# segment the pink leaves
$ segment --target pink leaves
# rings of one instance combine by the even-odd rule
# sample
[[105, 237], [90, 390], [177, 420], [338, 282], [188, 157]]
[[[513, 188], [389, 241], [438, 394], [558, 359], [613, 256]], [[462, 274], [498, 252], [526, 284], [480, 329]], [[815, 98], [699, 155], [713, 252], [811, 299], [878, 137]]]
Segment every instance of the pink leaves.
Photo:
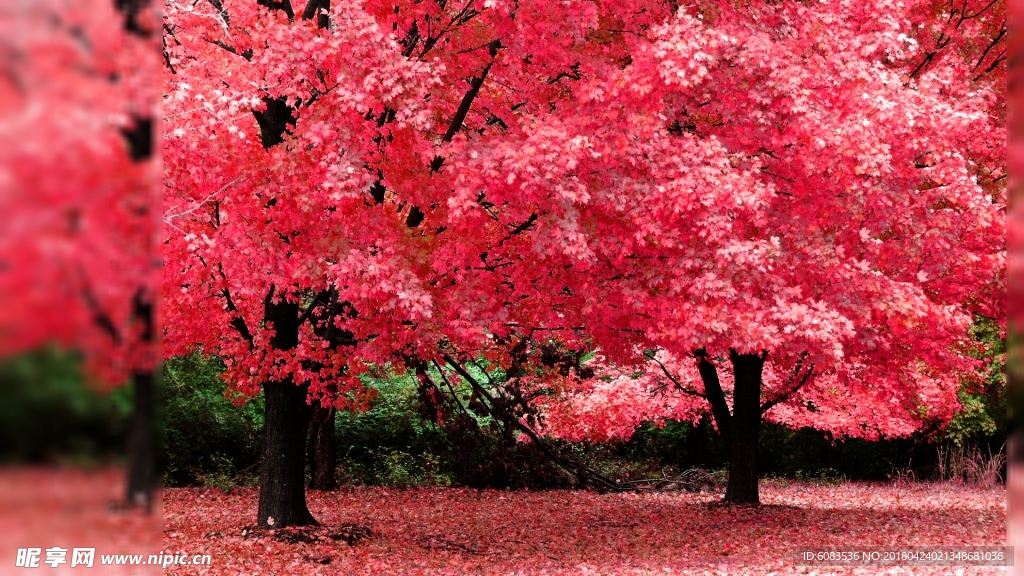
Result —
[[[832, 355], [787, 357], [777, 353], [769, 355], [763, 378], [762, 405], [772, 404], [764, 419], [796, 428], [809, 427], [828, 431], [837, 437], [877, 438], [908, 436], [925, 422], [936, 423], [949, 421], [957, 408], [960, 377], [971, 369], [969, 364], [947, 373], [931, 370], [919, 363], [903, 366], [880, 360], [866, 362], [860, 358], [838, 360]], [[574, 441], [628, 439], [642, 423], [667, 419], [696, 421], [709, 410], [702, 381], [692, 356], [674, 356], [663, 350], [644, 356], [650, 360], [638, 368], [617, 368], [598, 357], [589, 364], [596, 372], [594, 377], [582, 382], [565, 380], [554, 395], [545, 398], [541, 407], [545, 415], [545, 433]], [[732, 409], [733, 375], [727, 363], [718, 363], [718, 372], [728, 407]]]
[[[696, 381], [689, 359], [694, 349], [768, 351], [771, 393], [802, 354], [813, 360], [821, 380], [771, 413], [790, 423], [810, 422], [844, 434], [905, 433], [923, 404], [948, 414], [955, 377], [972, 366], [961, 351], [971, 310], [1001, 308], [1005, 161], [991, 143], [1004, 141], [998, 85], [966, 72], [964, 60], [988, 28], [965, 20], [956, 37], [966, 51], [946, 54], [914, 73], [944, 21], [923, 3], [734, 4], [715, 2], [672, 14], [655, 2], [629, 10], [608, 3], [552, 2], [514, 8], [505, 2], [451, 14], [432, 3], [342, 3], [331, 8], [332, 29], [321, 29], [245, 2], [225, 2], [229, 18], [169, 5], [168, 57], [175, 69], [166, 84], [166, 200], [180, 216], [168, 221], [166, 280], [171, 351], [196, 346], [242, 356], [233, 375], [253, 390], [257, 379], [288, 368], [313, 385], [361, 365], [434, 354], [438, 341], [497, 358], [508, 358], [496, 341], [530, 335], [603, 351], [620, 366], [637, 364], [636, 349], [656, 349], [676, 354], [679, 377]], [[641, 420], [690, 415], [701, 407], [699, 396], [649, 395], [657, 377], [648, 367], [641, 375], [609, 374], [609, 381], [564, 383], [566, 404], [548, 406], [570, 436], [623, 436]], [[330, 287], [357, 312], [331, 322], [353, 335], [352, 362], [334, 359], [317, 334], [305, 328], [291, 360], [268, 354], [262, 302], [272, 284], [299, 298]], [[263, 151], [252, 112], [274, 96], [295, 106], [279, 145]], [[296, 358], [325, 364], [321, 377], [296, 367]], [[254, 351], [235, 327], [239, 318], [250, 328]], [[823, 409], [801, 421], [804, 400]], [[874, 413], [879, 423], [858, 427]]]
[[[201, 573], [378, 574], [612, 574], [754, 574], [798, 572], [792, 549], [803, 546], [954, 545], [1001, 545], [1005, 540], [1005, 502], [1001, 490], [972, 490], [927, 484], [899, 488], [886, 485], [845, 483], [834, 487], [794, 482], [767, 482], [762, 491], [763, 506], [756, 508], [715, 506], [716, 495], [678, 493], [601, 495], [589, 492], [513, 492], [454, 489], [411, 489], [355, 488], [310, 494], [310, 508], [329, 534], [355, 525], [369, 527], [372, 535], [353, 544], [327, 539], [312, 542], [244, 532], [256, 503], [254, 489], [243, 488], [226, 495], [217, 490], [171, 489], [165, 494], [165, 547], [213, 555], [213, 564]], [[914, 574], [948, 574], [950, 567], [914, 567]], [[182, 566], [175, 573], [199, 575], [201, 569]]]
[[[641, 54], [653, 56], [661, 79], [665, 85], [676, 85], [685, 89], [694, 88], [703, 82], [708, 76], [710, 67], [714, 66], [722, 51], [726, 47], [734, 40], [711, 27], [706, 27], [700, 16], [692, 18], [684, 8], [680, 8], [676, 18], [664, 25], [656, 27], [651, 34], [653, 40], [649, 48], [641, 48]], [[644, 66], [646, 62], [640, 61], [638, 66]]]
[[[52, 344], [82, 351], [91, 377], [98, 377], [107, 385], [121, 384], [129, 371], [151, 367], [154, 354], [140, 339], [142, 331], [132, 317], [132, 298], [141, 291], [151, 294], [156, 290], [152, 264], [156, 250], [158, 167], [144, 148], [159, 149], [159, 135], [146, 133], [143, 120], [155, 116], [158, 55], [155, 46], [122, 29], [124, 16], [113, 3], [96, 6], [86, 2], [36, 2], [13, 7], [0, 15], [0, 33], [6, 40], [0, 56], [6, 71], [0, 85], [5, 104], [0, 116], [0, 209], [5, 215], [0, 226], [0, 299], [10, 304], [0, 313], [0, 357]], [[138, 26], [148, 29], [155, 24], [152, 9], [138, 13]], [[142, 145], [129, 146], [123, 133], [138, 131]]]

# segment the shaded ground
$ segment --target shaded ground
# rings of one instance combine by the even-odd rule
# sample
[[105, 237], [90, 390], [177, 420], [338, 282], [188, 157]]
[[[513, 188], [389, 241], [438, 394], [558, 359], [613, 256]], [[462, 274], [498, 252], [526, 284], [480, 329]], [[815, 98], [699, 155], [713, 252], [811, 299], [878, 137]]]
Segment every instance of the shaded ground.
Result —
[[[587, 492], [509, 492], [438, 488], [401, 490], [359, 487], [309, 495], [310, 510], [325, 526], [299, 535], [252, 532], [257, 502], [256, 489], [242, 489], [226, 494], [219, 490], [171, 489], [165, 495], [164, 549], [213, 554], [211, 567], [176, 567], [169, 574], [768, 574], [1003, 574], [1006, 568], [847, 568], [796, 566], [791, 549], [800, 546], [906, 545], [1005, 545], [1006, 521], [1004, 490], [978, 490], [931, 484], [904, 486], [849, 484], [835, 487], [794, 483], [764, 486], [762, 508], [730, 508], [717, 505], [718, 496], [695, 494], [598, 494]], [[330, 536], [355, 526], [368, 528], [371, 534], [352, 543]]]

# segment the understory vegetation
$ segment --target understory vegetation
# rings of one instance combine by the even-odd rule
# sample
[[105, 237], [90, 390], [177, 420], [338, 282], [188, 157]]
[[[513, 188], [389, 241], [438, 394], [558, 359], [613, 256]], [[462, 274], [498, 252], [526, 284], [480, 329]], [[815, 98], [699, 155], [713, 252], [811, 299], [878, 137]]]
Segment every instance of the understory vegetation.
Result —
[[[438, 423], [424, 411], [413, 377], [398, 376], [366, 382], [380, 392], [367, 412], [338, 412], [335, 423], [336, 478], [339, 484], [396, 487], [429, 486], [461, 486], [477, 488], [545, 489], [577, 487], [578, 480], [557, 466], [532, 442], [506, 442], [490, 427], [455, 421]], [[946, 480], [981, 486], [1003, 480], [1005, 468], [1002, 443], [1005, 436], [1005, 418], [991, 408], [1001, 401], [989, 399], [994, 389], [971, 389], [984, 408], [954, 421], [955, 429], [923, 431], [911, 437], [876, 441], [836, 438], [809, 428], [794, 430], [767, 423], [760, 438], [759, 472], [762, 477], [834, 483], [846, 480]], [[165, 363], [165, 481], [168, 486], [206, 486], [226, 488], [256, 485], [262, 437], [262, 395], [245, 400], [229, 390], [219, 378], [220, 362], [195, 354]], [[662, 486], [688, 472], [704, 471], [707, 478], [724, 478], [729, 453], [708, 418], [696, 423], [670, 421], [642, 426], [629, 441], [602, 444], [555, 442], [558, 451], [621, 483], [662, 480]], [[700, 486], [715, 490], [725, 484], [711, 480]]]
[[53, 462], [89, 465], [118, 460], [123, 452], [131, 406], [131, 387], [121, 387], [108, 394], [101, 393], [83, 377], [79, 357], [52, 349], [44, 349], [31, 353], [0, 361], [0, 464], [24, 462], [32, 463]]
[[[559, 467], [534, 443], [507, 440], [485, 418], [469, 423], [466, 415], [439, 423], [425, 408], [413, 377], [394, 376], [365, 382], [380, 393], [364, 413], [338, 412], [334, 424], [337, 484], [394, 487], [435, 486], [512, 489], [578, 488], [580, 480]], [[925, 430], [911, 437], [876, 441], [831, 438], [828, 434], [808, 428], [797, 430], [767, 423], [761, 435], [759, 467], [760, 477], [831, 484], [849, 480], [889, 480], [899, 483], [938, 480], [984, 487], [1005, 481], [1005, 345], [997, 332], [981, 328], [977, 331], [990, 363], [987, 377], [964, 387], [961, 411], [947, 428]], [[5, 462], [66, 462], [89, 465], [123, 459], [132, 387], [121, 387], [108, 394], [98, 394], [83, 380], [76, 357], [50, 349], [8, 360], [0, 366], [1, 424], [0, 459]], [[163, 367], [162, 464], [164, 484], [169, 487], [202, 486], [229, 489], [257, 484], [263, 438], [263, 394], [248, 398], [228, 389], [220, 377], [223, 366], [217, 359], [197, 354], [167, 360]], [[620, 483], [637, 488], [689, 488], [715, 491], [723, 487], [729, 452], [708, 418], [697, 423], [669, 421], [641, 426], [628, 442], [596, 443], [550, 442], [559, 452]]]

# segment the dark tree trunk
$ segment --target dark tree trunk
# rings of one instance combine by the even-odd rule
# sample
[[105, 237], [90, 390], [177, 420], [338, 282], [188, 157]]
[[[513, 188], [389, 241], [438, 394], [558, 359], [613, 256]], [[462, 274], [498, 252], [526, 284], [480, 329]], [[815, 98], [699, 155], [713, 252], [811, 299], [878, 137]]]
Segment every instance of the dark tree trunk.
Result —
[[335, 469], [334, 427], [336, 410], [333, 406], [326, 408], [317, 403], [312, 409], [307, 450], [310, 473], [309, 490], [333, 490], [337, 488], [334, 475]]
[[129, 468], [127, 482], [126, 499], [128, 504], [143, 508], [148, 514], [152, 511], [156, 482], [156, 421], [155, 408], [157, 404], [157, 385], [155, 373], [153, 371], [133, 373], [134, 398], [128, 449]]
[[730, 350], [730, 359], [733, 366], [735, 384], [733, 394], [733, 409], [731, 414], [718, 378], [717, 367], [711, 360], [704, 349], [695, 351], [698, 367], [715, 422], [730, 452], [729, 477], [724, 502], [735, 504], [759, 504], [757, 465], [757, 455], [762, 412], [760, 400], [763, 367], [767, 354], [740, 354]]
[[[282, 382], [266, 382], [263, 386], [265, 397], [265, 435], [260, 478], [260, 492], [258, 512], [258, 526], [277, 528], [288, 526], [317, 524], [305, 503], [305, 441], [312, 409], [307, 402], [308, 385], [298, 386], [289, 379]], [[290, 350], [298, 345], [299, 313], [298, 304], [285, 302], [273, 303], [273, 287], [265, 300], [265, 320], [273, 325], [275, 332], [270, 344], [278, 350]]]
[[738, 354], [731, 351], [730, 356], [733, 365], [735, 380], [732, 422], [730, 438], [730, 459], [728, 484], [724, 502], [738, 504], [759, 504], [757, 461], [758, 444], [761, 425], [761, 397], [762, 371], [765, 359], [765, 355], [751, 354]]
[[311, 408], [307, 402], [307, 386], [298, 386], [290, 381], [280, 382], [268, 382], [264, 384], [265, 404], [265, 437], [260, 479], [260, 493], [258, 515], [258, 524], [262, 527], [278, 528], [288, 526], [316, 524], [316, 521], [308, 510], [305, 499], [305, 441], [310, 418]]
[[[135, 369], [132, 374], [134, 399], [128, 445], [129, 466], [126, 487], [126, 502], [128, 506], [142, 507], [147, 514], [152, 512], [157, 482], [157, 436], [158, 424], [156, 411], [159, 401], [158, 366], [145, 369]], [[146, 289], [139, 289], [132, 301], [132, 318], [141, 328], [139, 337], [141, 346], [150, 348], [149, 353], [155, 355], [156, 351], [152, 349], [157, 343], [154, 307]]]
[[706, 352], [702, 349], [697, 351], [695, 355], [698, 360], [698, 369], [703, 382], [707, 399], [710, 404], [714, 420], [720, 434], [727, 445], [731, 445], [731, 431], [732, 419], [718, 375], [716, 366], [708, 357]]

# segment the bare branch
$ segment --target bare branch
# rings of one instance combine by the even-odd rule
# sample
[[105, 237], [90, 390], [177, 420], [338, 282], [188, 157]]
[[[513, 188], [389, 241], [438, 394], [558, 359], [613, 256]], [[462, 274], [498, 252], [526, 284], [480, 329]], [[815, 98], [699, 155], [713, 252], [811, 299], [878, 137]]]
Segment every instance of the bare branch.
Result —
[[[812, 364], [797, 383], [787, 391], [782, 393], [772, 400], [762, 405], [760, 409], [762, 414], [776, 405], [787, 400], [809, 382], [814, 372], [814, 365]], [[805, 351], [796, 363], [793, 374], [790, 379], [790, 382], [795, 382], [798, 375], [807, 356]]]
[[325, 298], [329, 295], [330, 291], [322, 291], [315, 294], [312, 301], [305, 311], [300, 316], [298, 322], [300, 325], [306, 321], [311, 315], [315, 307], [320, 304], [321, 299]]
[[553, 461], [567, 471], [581, 479], [597, 483], [603, 488], [617, 491], [621, 489], [615, 481], [581, 463], [566, 458], [550, 446], [531, 428], [515, 417], [503, 416], [495, 413], [496, 399], [456, 360], [449, 353], [445, 353], [441, 356], [449, 366], [465, 380], [482, 399], [486, 399], [490, 406], [488, 410], [493, 418], [503, 420], [507, 425], [511, 425], [531, 439]]
[[672, 384], [673, 383], [676, 389], [685, 393], [706, 399], [708, 398], [706, 395], [687, 388], [682, 385], [677, 378], [672, 375], [664, 364], [656, 358], [654, 354], [650, 354], [644, 353], [645, 357], [658, 364], [662, 371]]

